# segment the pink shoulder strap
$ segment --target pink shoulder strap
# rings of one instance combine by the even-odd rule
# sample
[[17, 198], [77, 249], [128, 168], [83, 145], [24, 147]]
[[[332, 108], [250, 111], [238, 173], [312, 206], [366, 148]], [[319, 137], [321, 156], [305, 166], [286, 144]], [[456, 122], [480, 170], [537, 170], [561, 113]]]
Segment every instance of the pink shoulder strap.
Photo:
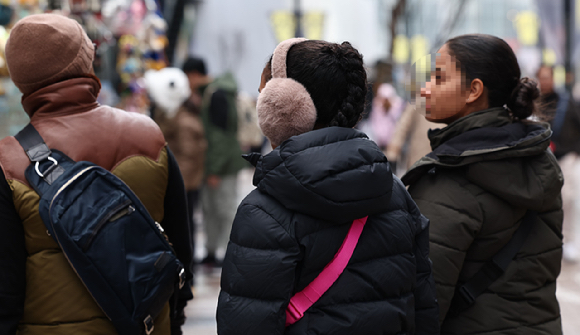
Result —
[[347, 235], [340, 248], [334, 258], [312, 282], [303, 290], [295, 294], [291, 299], [286, 311], [286, 326], [292, 325], [304, 316], [304, 312], [314, 304], [334, 283], [345, 269], [353, 253], [368, 217], [355, 220], [351, 226]]

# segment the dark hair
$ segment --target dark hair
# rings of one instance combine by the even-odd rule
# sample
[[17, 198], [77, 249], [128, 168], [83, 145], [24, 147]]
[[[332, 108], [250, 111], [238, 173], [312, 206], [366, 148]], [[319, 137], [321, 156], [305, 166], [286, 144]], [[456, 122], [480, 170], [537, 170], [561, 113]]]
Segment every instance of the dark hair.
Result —
[[360, 119], [364, 109], [367, 90], [367, 78], [363, 63], [363, 57], [348, 41], [339, 44], [315, 40], [309, 40], [292, 46], [287, 55], [287, 76], [301, 83], [309, 93], [317, 110], [317, 124], [321, 126], [336, 126], [353, 128]]
[[207, 75], [207, 72], [205, 63], [203, 59], [196, 57], [189, 57], [185, 62], [182, 67], [183, 72], [187, 73], [196, 72], [197, 72], [203, 75]]
[[500, 107], [506, 105], [511, 112], [513, 117], [519, 119], [525, 119], [534, 113], [536, 109], [534, 102], [539, 96], [539, 90], [535, 81], [526, 77], [520, 79], [521, 73], [517, 59], [511, 47], [503, 40], [494, 36], [482, 34], [461, 35], [451, 39], [446, 42], [452, 56], [459, 62], [463, 73], [468, 80], [467, 84], [477, 78], [481, 80], [488, 91], [488, 101], [489, 107]]

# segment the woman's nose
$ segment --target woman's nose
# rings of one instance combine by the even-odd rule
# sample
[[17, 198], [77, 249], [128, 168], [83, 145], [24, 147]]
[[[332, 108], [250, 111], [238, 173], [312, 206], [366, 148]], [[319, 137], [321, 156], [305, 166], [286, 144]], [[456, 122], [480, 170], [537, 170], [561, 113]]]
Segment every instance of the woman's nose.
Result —
[[429, 97], [431, 94], [431, 90], [430, 88], [431, 84], [428, 80], [425, 84], [425, 87], [421, 87], [421, 97]]

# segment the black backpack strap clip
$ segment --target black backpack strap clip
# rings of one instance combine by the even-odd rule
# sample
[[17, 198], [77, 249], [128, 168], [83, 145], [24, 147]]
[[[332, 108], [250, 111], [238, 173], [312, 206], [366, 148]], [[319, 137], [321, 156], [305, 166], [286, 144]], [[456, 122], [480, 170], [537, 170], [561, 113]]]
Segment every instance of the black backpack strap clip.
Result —
[[[30, 122], [25, 128], [15, 135], [15, 137], [22, 147], [32, 163], [37, 174], [42, 178], [50, 185], [66, 170], [58, 165], [58, 161], [51, 156], [52, 152], [46, 144], [41, 136]], [[51, 164], [41, 172], [41, 163], [48, 160]]]
[[457, 315], [474, 304], [476, 298], [484, 292], [493, 283], [503, 275], [509, 265], [523, 245], [537, 218], [538, 214], [534, 211], [528, 211], [522, 220], [520, 226], [513, 235], [509, 242], [490, 260], [484, 264], [480, 270], [470, 279], [462, 285], [458, 287], [453, 298], [449, 312], [451, 316]]

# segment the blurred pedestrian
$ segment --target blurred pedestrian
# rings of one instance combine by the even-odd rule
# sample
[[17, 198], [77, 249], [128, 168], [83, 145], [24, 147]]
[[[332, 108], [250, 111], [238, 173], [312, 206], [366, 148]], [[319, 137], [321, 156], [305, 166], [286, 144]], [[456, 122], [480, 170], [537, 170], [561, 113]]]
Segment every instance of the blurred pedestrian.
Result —
[[242, 152], [237, 139], [238, 125], [237, 116], [237, 85], [232, 73], [226, 73], [214, 79], [208, 76], [203, 59], [192, 57], [185, 62], [183, 68], [190, 80], [192, 92], [198, 92], [200, 98], [201, 114], [207, 145], [205, 164], [205, 180], [201, 195], [203, 217], [207, 238], [206, 246], [207, 254], [201, 263], [219, 266], [222, 260], [216, 252], [225, 251], [237, 205], [237, 174], [246, 165], [245, 161], [241, 158]]
[[406, 107], [395, 127], [393, 135], [388, 146], [385, 151], [386, 156], [390, 162], [396, 162], [397, 171], [406, 171], [411, 168], [413, 164], [431, 151], [429, 139], [427, 135], [429, 130], [433, 128], [437, 128], [436, 124], [428, 121], [424, 118], [422, 114], [417, 111], [415, 104], [407, 103]]
[[490, 35], [463, 35], [448, 40], [437, 52], [435, 68], [420, 95], [426, 99], [426, 118], [430, 121], [446, 124], [445, 128], [429, 131], [433, 151], [419, 161], [403, 178], [422, 213], [431, 220], [430, 251], [440, 307], [441, 334], [530, 334], [535, 333], [562, 334], [559, 308], [555, 293], [562, 255], [562, 214], [560, 190], [563, 182], [561, 172], [553, 155], [548, 149], [551, 132], [548, 124], [526, 120], [535, 112], [534, 101], [540, 96], [536, 83], [528, 78], [522, 78], [516, 57], [507, 43], [501, 39]]
[[[258, 103], [258, 116], [261, 129], [271, 142], [274, 150], [263, 157], [256, 153], [246, 156], [256, 167], [253, 184], [258, 187], [248, 195], [239, 206], [224, 263], [217, 313], [218, 334], [402, 334], [438, 334], [437, 308], [428, 252], [428, 221], [422, 216], [399, 180], [392, 174], [387, 160], [375, 143], [363, 133], [353, 128], [359, 120], [364, 109], [367, 86], [362, 55], [347, 42], [339, 44], [301, 39], [291, 39], [280, 43], [262, 73]], [[303, 290], [316, 290], [315, 278], [330, 286], [310, 308], [305, 308], [295, 300], [308, 295]], [[353, 228], [359, 219], [367, 220], [353, 254], [345, 257], [343, 251]], [[336, 255], [345, 267], [331, 281], [325, 268]]]
[[579, 234], [580, 214], [579, 210], [580, 203], [578, 199], [580, 195], [580, 110], [567, 91], [556, 92], [554, 88], [553, 67], [542, 65], [538, 70], [537, 75], [540, 87], [542, 107], [546, 110], [550, 117], [550, 123], [553, 131], [552, 142], [552, 147], [561, 167], [565, 181], [562, 192], [563, 199], [564, 219], [563, 229], [564, 237], [563, 255], [566, 260], [574, 261], [580, 259], [580, 239]]
[[556, 92], [554, 86], [554, 70], [552, 66], [541, 65], [537, 72], [538, 81], [541, 94], [541, 106], [550, 117], [550, 123], [553, 133], [552, 139], [555, 157], [561, 160], [565, 155], [573, 153], [575, 155], [580, 154], [580, 112], [570, 94], [566, 91]]
[[396, 127], [400, 117], [404, 110], [406, 105], [404, 100], [400, 97], [391, 83], [380, 83], [377, 89], [377, 92], [372, 101], [372, 108], [369, 120], [372, 132], [372, 138], [382, 150], [386, 150], [388, 147], [395, 132]]
[[[33, 125], [51, 150], [58, 150], [76, 161], [90, 161], [112, 172], [127, 184], [140, 199], [154, 220], [160, 222], [177, 255], [185, 267], [188, 279], [192, 278], [191, 267], [191, 254], [183, 182], [174, 157], [165, 144], [165, 139], [156, 124], [148, 117], [97, 104], [97, 98], [101, 85], [93, 70], [94, 46], [77, 21], [53, 13], [26, 16], [13, 27], [5, 48], [7, 64], [12, 80], [23, 94], [22, 104]], [[31, 161], [15, 137], [6, 137], [0, 143], [0, 221], [2, 228], [0, 239], [0, 334], [117, 334], [116, 330], [77, 275], [54, 237], [49, 234], [39, 214], [39, 195], [27, 182], [25, 171]], [[183, 307], [192, 294], [187, 284], [176, 296], [178, 301], [168, 302], [155, 320], [153, 334], [181, 334], [180, 328], [184, 321]], [[135, 236], [125, 236], [127, 243], [134, 243]], [[110, 271], [126, 271], [112, 267]]]
[[146, 72], [145, 79], [152, 102], [155, 107], [153, 115], [177, 161], [183, 178], [187, 197], [189, 226], [191, 234], [192, 248], [195, 255], [196, 226], [193, 214], [197, 207], [200, 190], [204, 175], [205, 153], [207, 145], [200, 115], [200, 99], [196, 99], [197, 93], [191, 91], [189, 79], [182, 70], [177, 68], [165, 68], [158, 71], [153, 70]]
[[239, 91], [237, 99], [238, 121], [238, 134], [237, 138], [241, 148], [244, 153], [255, 152], [261, 153], [263, 144], [265, 139], [259, 127], [258, 123], [256, 107], [256, 100], [247, 93]]

